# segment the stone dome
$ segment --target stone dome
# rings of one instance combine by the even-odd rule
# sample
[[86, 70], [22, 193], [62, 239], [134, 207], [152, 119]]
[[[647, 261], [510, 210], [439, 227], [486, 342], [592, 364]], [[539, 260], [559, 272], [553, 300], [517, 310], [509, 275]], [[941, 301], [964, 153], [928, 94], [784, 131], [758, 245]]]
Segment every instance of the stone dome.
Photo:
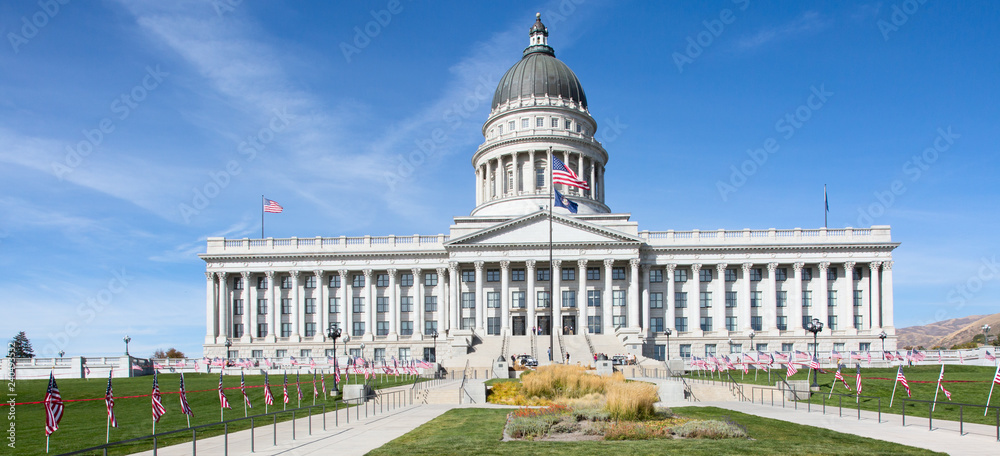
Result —
[[524, 50], [522, 59], [507, 71], [500, 81], [494, 95], [491, 110], [508, 101], [532, 96], [541, 97], [561, 97], [565, 100], [573, 100], [579, 103], [582, 108], [587, 109], [587, 101], [582, 85], [573, 71], [564, 63], [556, 58], [554, 51], [547, 43], [547, 30], [538, 19], [529, 32], [532, 36], [532, 44]]

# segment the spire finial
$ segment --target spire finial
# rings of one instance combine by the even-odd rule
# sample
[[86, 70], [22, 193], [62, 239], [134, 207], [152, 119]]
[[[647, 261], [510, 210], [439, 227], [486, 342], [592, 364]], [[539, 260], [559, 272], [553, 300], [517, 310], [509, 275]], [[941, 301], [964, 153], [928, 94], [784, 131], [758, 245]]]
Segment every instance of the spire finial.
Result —
[[540, 12], [537, 12], [536, 15], [536, 20], [540, 20]]

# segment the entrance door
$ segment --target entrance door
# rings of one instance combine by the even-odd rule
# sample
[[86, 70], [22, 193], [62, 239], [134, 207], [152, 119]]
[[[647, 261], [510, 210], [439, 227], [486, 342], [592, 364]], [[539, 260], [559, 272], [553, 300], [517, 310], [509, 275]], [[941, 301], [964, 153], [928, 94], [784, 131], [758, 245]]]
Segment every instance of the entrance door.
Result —
[[513, 335], [518, 336], [522, 336], [526, 335], [526, 316], [512, 316], [513, 330]]
[[571, 335], [577, 333], [576, 320], [576, 315], [563, 315], [562, 318], [562, 327], [564, 335]]
[[551, 330], [551, 316], [537, 316], [537, 325], [539, 329], [539, 335], [549, 335]]

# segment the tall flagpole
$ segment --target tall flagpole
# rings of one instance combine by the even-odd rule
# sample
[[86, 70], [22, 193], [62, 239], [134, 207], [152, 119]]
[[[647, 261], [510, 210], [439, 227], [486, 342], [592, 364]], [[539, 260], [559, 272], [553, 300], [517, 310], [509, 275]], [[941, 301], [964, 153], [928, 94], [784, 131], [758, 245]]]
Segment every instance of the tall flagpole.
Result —
[[554, 270], [553, 255], [553, 217], [554, 183], [552, 178], [553, 174], [553, 151], [551, 145], [548, 150], [548, 162], [550, 166], [548, 176], [550, 195], [548, 202], [549, 208], [549, 266], [550, 271], [549, 278], [550, 329], [549, 327], [550, 336], [549, 361], [553, 363], [555, 358], [554, 347], [554, 333], [556, 325], [554, 318], [555, 314], [554, 309], [555, 303], [553, 285], [554, 275], [558, 272]]
[[943, 378], [943, 372], [944, 366], [942, 363], [941, 368], [941, 373], [939, 374], [939, 378], [937, 383], [937, 387], [935, 391], [934, 401], [932, 407], [932, 413], [936, 408], [936, 404], [941, 385], [941, 382]]
[[824, 184], [824, 228], [828, 228], [828, 200], [826, 184]]
[[999, 376], [1000, 374], [1000, 366], [998, 366], [994, 377], [991, 381], [991, 387], [984, 413], [984, 418], [988, 413], [988, 409], [992, 394], [994, 387], [996, 384], [995, 378], [996, 379], [998, 374]]
[[261, 228], [261, 239], [264, 239], [264, 199], [265, 201], [264, 195], [260, 195], [262, 196], [261, 206], [260, 204], [261, 212], [261, 219], [262, 223]]

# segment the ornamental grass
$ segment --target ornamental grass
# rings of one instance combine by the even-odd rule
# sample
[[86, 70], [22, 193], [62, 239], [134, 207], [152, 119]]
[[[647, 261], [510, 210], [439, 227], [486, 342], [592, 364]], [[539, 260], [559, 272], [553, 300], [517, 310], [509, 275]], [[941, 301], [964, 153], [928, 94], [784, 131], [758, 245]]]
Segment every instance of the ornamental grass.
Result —
[[655, 412], [654, 404], [658, 401], [658, 394], [656, 386], [648, 383], [632, 382], [626, 383], [622, 382], [610, 384], [606, 393], [607, 401], [606, 408], [613, 420], [641, 420], [653, 416]]
[[595, 393], [602, 394], [606, 392], [607, 384], [624, 381], [624, 376], [620, 373], [615, 373], [611, 378], [589, 374], [584, 367], [558, 364], [541, 367], [529, 374], [522, 375], [521, 380], [526, 397], [539, 397], [551, 399], [562, 398], [570, 399], [583, 397]]

